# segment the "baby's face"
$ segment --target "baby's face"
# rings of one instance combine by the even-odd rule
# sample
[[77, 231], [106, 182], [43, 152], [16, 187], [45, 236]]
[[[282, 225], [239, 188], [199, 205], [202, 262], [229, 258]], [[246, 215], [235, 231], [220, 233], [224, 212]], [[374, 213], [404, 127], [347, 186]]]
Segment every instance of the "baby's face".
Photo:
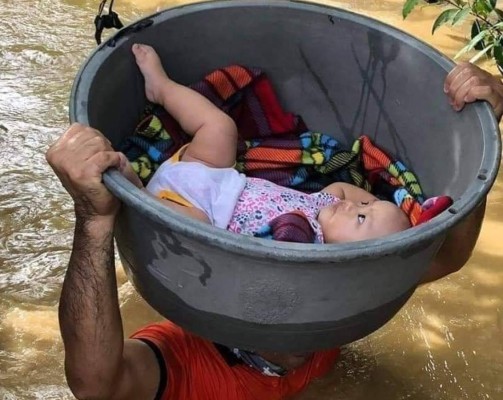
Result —
[[334, 204], [322, 208], [318, 216], [318, 222], [320, 223], [326, 243], [334, 243], [358, 241], [378, 238], [404, 230], [410, 227], [410, 223], [406, 215], [401, 209], [391, 202], [378, 200], [357, 203], [346, 200], [342, 200]]

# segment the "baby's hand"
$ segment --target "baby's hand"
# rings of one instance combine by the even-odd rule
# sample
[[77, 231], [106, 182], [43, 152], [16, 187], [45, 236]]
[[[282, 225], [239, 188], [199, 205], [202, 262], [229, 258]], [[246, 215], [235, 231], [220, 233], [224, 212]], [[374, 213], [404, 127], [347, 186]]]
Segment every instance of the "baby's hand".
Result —
[[451, 104], [456, 111], [462, 110], [466, 103], [470, 103], [479, 100], [487, 100], [492, 106], [497, 119], [500, 120], [503, 113], [503, 85], [500, 80], [493, 76], [489, 73], [472, 64], [467, 62], [463, 62], [456, 66], [448, 75], [444, 84], [444, 91], [449, 98]]

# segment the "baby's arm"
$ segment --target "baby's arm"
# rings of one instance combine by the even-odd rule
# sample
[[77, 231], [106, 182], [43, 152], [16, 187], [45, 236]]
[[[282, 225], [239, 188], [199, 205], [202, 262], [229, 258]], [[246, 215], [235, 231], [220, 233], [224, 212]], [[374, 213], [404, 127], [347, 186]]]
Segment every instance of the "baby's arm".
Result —
[[489, 73], [470, 63], [465, 62], [458, 65], [448, 74], [444, 84], [444, 91], [447, 95], [453, 108], [457, 111], [462, 110], [466, 103], [470, 103], [479, 100], [484, 100], [489, 102], [493, 108], [497, 119], [500, 120], [503, 113], [503, 85], [501, 81]]
[[346, 183], [340, 182], [336, 182], [324, 188], [321, 192], [326, 192], [331, 194], [341, 199], [342, 200], [346, 199], [355, 202], [366, 202], [378, 200], [375, 196], [365, 190], [353, 185]]

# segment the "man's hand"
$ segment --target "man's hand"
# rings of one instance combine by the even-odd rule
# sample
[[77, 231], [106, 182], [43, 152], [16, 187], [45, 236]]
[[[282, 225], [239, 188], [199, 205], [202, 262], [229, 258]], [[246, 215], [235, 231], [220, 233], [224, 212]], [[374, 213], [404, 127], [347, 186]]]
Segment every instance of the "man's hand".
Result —
[[109, 167], [115, 167], [123, 170], [127, 164], [124, 154], [114, 151], [109, 140], [96, 130], [80, 124], [75, 123], [50, 147], [46, 154], [46, 159], [68, 192], [74, 199], [76, 215], [88, 219], [97, 217], [114, 218], [119, 208], [119, 202], [106, 188], [102, 182], [102, 175]]
[[444, 84], [444, 91], [447, 95], [453, 108], [458, 111], [462, 110], [465, 104], [480, 100], [488, 101], [492, 106], [497, 119], [500, 120], [503, 113], [503, 85], [500, 80], [493, 76], [489, 73], [470, 63], [464, 62], [456, 66], [448, 75]]

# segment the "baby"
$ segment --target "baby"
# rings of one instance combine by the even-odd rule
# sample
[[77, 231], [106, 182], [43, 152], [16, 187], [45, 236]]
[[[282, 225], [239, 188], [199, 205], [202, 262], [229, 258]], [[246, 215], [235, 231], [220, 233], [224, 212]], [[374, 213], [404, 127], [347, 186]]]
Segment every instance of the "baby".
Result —
[[[146, 96], [149, 101], [162, 105], [180, 124], [184, 131], [193, 137], [192, 141], [183, 147], [172, 157], [160, 166], [145, 189], [166, 205], [190, 217], [236, 233], [254, 235], [274, 218], [289, 212], [302, 212], [308, 220], [316, 236], [316, 243], [337, 243], [373, 239], [401, 231], [410, 227], [409, 219], [399, 207], [390, 202], [380, 200], [359, 187], [344, 183], [333, 183], [317, 193], [307, 194], [280, 186], [263, 179], [247, 177], [234, 169], [237, 147], [237, 129], [233, 120], [200, 94], [171, 80], [166, 74], [155, 50], [149, 46], [134, 43], [132, 50], [145, 81]], [[139, 187], [143, 187], [140, 180], [129, 166], [126, 176]]]

